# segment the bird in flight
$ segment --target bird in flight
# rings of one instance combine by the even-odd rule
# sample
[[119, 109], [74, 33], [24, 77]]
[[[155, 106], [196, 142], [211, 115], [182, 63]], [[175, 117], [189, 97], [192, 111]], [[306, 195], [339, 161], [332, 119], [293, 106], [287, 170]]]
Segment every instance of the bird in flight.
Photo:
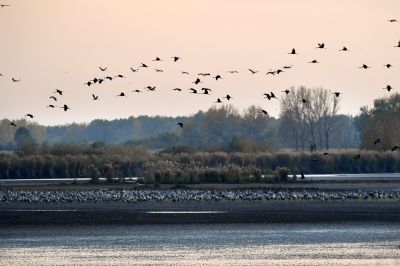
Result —
[[155, 69], [156, 72], [165, 72], [163, 70], [159, 69]]
[[250, 69], [247, 70], [249, 70], [251, 74], [255, 74], [259, 72], [259, 71], [254, 70]]
[[267, 75], [272, 74], [270, 75], [275, 75], [276, 73], [276, 71], [269, 71], [265, 74]]
[[197, 90], [193, 88], [188, 89], [190, 90], [190, 93], [197, 94]]
[[15, 82], [20, 82], [20, 79], [18, 79], [12, 78], [12, 81]]
[[383, 65], [384, 67], [389, 68], [394, 67], [390, 64], [387, 64]]
[[135, 69], [132, 67], [130, 67], [130, 68], [132, 72], [136, 72], [140, 69]]
[[313, 60], [307, 63], [314, 63], [312, 64], [319, 63], [318, 61], [314, 59], [315, 60]]
[[117, 75], [114, 77], [124, 78], [126, 77], [120, 74], [118, 75]]
[[26, 114], [26, 116], [31, 118], [32, 120], [34, 117], [34, 115], [30, 114]]
[[92, 95], [92, 99], [96, 101], [96, 100], [100, 99], [98, 98], [100, 97], [93, 94]]
[[325, 43], [321, 42], [323, 43], [319, 43], [316, 45], [319, 45], [315, 48], [318, 49], [325, 49]]
[[103, 67], [105, 68], [99, 66], [99, 69], [104, 72], [105, 71], [107, 70], [107, 67]]
[[157, 57], [153, 60], [151, 61], [164, 61], [162, 60], [158, 57]]
[[124, 94], [126, 93], [122, 92], [118, 95], [116, 96], [119, 97], [126, 97], [128, 96]]
[[292, 48], [291, 52], [287, 54], [298, 55], [296, 52], [295, 48]]
[[391, 150], [393, 152], [398, 149], [400, 149], [400, 146], [396, 146], [398, 145], [394, 146]]
[[379, 138], [375, 140], [374, 141], [374, 145], [378, 145], [376, 144], [381, 143], [381, 139]]
[[140, 93], [141, 91], [137, 89], [136, 90], [132, 90], [132, 92]]
[[49, 108], [55, 108], [56, 106], [51, 104], [45, 107]]
[[285, 72], [283, 70], [279, 69], [276, 70], [276, 74], [278, 74], [278, 75], [283, 72]]
[[198, 77], [193, 83], [197, 85], [200, 83], [202, 83], [200, 79]]
[[177, 56], [173, 56], [175, 57], [171, 57], [174, 61], [175, 62], [176, 62], [181, 59], [183, 59]]
[[14, 122], [10, 121], [9, 120], [9, 125], [12, 126], [16, 127], [17, 126]]
[[293, 65], [288, 65], [290, 66], [283, 66], [284, 69], [289, 69], [293, 67]]
[[283, 91], [281, 92], [283, 92], [287, 95], [291, 92], [287, 89]]
[[341, 51], [349, 51], [347, 47], [343, 46], [342, 49], [338, 50]]
[[223, 78], [219, 75], [214, 76], [216, 77], [212, 77], [217, 81], [218, 79], [222, 79]]
[[3, 7], [1, 8], [6, 7], [10, 7], [12, 5], [5, 4], [1, 4], [0, 7]]
[[388, 91], [389, 92], [394, 89], [391, 85], [386, 85], [386, 87], [382, 88]]
[[200, 90], [203, 90], [203, 94], [205, 94], [209, 95], [209, 92], [212, 90], [208, 88], [203, 88]]
[[58, 89], [57, 88], [55, 92], [52, 93], [58, 93], [60, 95], [64, 94], [62, 93], [64, 92]]
[[397, 19], [389, 19], [388, 21], [393, 23], [394, 22], [398, 22]]
[[105, 79], [107, 79], [111, 81], [112, 81], [113, 77], [109, 76], [106, 76]]
[[263, 114], [268, 115], [268, 112], [266, 110], [262, 109], [260, 110]]
[[204, 76], [209, 76], [212, 74], [208, 73], [200, 73], [197, 75]]
[[306, 104], [307, 103], [309, 102], [305, 99], [303, 97], [302, 99], [302, 103]]
[[185, 74], [188, 75], [189, 73], [190, 72], [182, 71], [181, 70], [181, 74]]
[[228, 94], [224, 97], [222, 98], [226, 98], [228, 101], [233, 98]]
[[72, 109], [70, 108], [65, 104], [64, 103], [63, 107], [60, 108], [64, 109], [65, 112], [68, 110]]
[[148, 68], [149, 67], [145, 64], [143, 63], [142, 62], [140, 67], [144, 68]]
[[89, 82], [84, 83], [84, 85], [91, 86], [92, 84], [92, 82], [88, 81]]
[[48, 98], [55, 100], [53, 101], [57, 101], [57, 97], [53, 96], [52, 96]]
[[156, 86], [150, 87], [152, 86], [147, 86], [146, 89], [150, 91], [155, 91], [156, 90]]
[[400, 48], [400, 40], [397, 45], [398, 46], [393, 46], [399, 48]]
[[370, 67], [365, 64], [364, 64], [358, 68], [362, 68], [365, 69], [372, 68]]
[[233, 74], [238, 74], [239, 72], [235, 70], [231, 71], [228, 71], [228, 73]]
[[222, 103], [221, 99], [219, 97], [215, 103]]
[[339, 95], [343, 93], [339, 92], [333, 92], [335, 93], [331, 93], [333, 94], [337, 97], [341, 96]]
[[181, 127], [182, 129], [184, 125], [182, 122], [178, 122], [177, 125]]
[[172, 90], [177, 91], [181, 91], [183, 90], [179, 88], [175, 88]]

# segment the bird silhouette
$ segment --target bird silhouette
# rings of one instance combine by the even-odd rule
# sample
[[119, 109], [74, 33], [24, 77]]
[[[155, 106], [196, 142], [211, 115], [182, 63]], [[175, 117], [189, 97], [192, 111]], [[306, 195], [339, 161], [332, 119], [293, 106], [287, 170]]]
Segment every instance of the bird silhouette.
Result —
[[26, 113], [26, 116], [31, 118], [32, 120], [34, 117], [34, 115], [28, 113], [27, 115]]
[[202, 83], [200, 79], [198, 77], [193, 83], [197, 85], [200, 83]]
[[287, 95], [291, 92], [287, 89], [283, 91], [281, 92], [283, 92]]
[[21, 81], [19, 80], [21, 79], [18, 79], [12, 78], [12, 81], [16, 83]]
[[148, 86], [144, 88], [150, 91], [155, 91], [156, 90], [156, 86], [150, 87], [152, 86]]
[[156, 72], [165, 72], [163, 70], [159, 69], [155, 69]]
[[314, 63], [312, 64], [319, 63], [318, 61], [314, 59], [315, 60], [313, 60], [307, 63]]
[[10, 7], [12, 5], [5, 4], [1, 4], [0, 6], [1, 8], [6, 7]]
[[218, 98], [215, 103], [222, 103], [221, 99], [219, 98]]
[[270, 92], [271, 99], [272, 98], [278, 99], [273, 92]]
[[140, 67], [144, 68], [148, 68], [148, 65], [147, 65], [143, 63], [142, 62]]
[[126, 77], [121, 74], [119, 74], [114, 77], [122, 78], [124, 78]]
[[230, 70], [232, 71], [228, 71], [228, 73], [233, 74], [238, 74], [239, 72], [235, 70]]
[[14, 122], [10, 121], [9, 120], [9, 125], [12, 126], [17, 127], [17, 126]]
[[381, 143], [381, 139], [379, 138], [375, 140], [374, 139], [374, 143], [373, 141], [374, 145], [378, 145], [376, 144]]
[[57, 97], [53, 96], [51, 96], [48, 98], [55, 100], [53, 101], [57, 101]]
[[200, 90], [203, 90], [203, 94], [207, 94], [208, 95], [211, 90], [212, 89], [207, 88], [203, 88]]
[[118, 95], [116, 96], [118, 97], [127, 97], [127, 95], [123, 92], [122, 92]]
[[107, 79], [111, 81], [113, 80], [113, 77], [109, 76], [106, 76], [105, 79]]
[[349, 51], [347, 47], [343, 46], [342, 49], [338, 50], [341, 51]]
[[249, 69], [247, 70], [249, 70], [251, 74], [255, 74], [259, 72], [260, 71]]
[[173, 56], [175, 57], [171, 57], [174, 61], [175, 62], [176, 62], [181, 59], [183, 59], [177, 56]]
[[321, 42], [323, 43], [318, 43], [316, 49], [325, 49], [325, 43]]
[[132, 90], [132, 92], [140, 93], [141, 91], [137, 89], [136, 90]]
[[59, 107], [63, 109], [64, 109], [65, 113], [68, 109], [69, 111], [71, 108], [65, 104], [64, 103], [63, 107]]
[[371, 68], [365, 64], [363, 64], [363, 65], [358, 68], [361, 68], [366, 69]]
[[388, 21], [393, 23], [394, 22], [398, 22], [397, 19], [389, 19]]
[[286, 66], [286, 65], [282, 67], [285, 69], [289, 69], [293, 67], [293, 65], [290, 65]]
[[92, 99], [96, 101], [96, 100], [100, 99], [98, 98], [100, 97], [93, 94], [92, 95]]
[[178, 122], [177, 125], [181, 127], [182, 129], [184, 125], [182, 122]]
[[276, 73], [276, 71], [269, 71], [265, 74], [267, 75], [272, 74], [270, 75], [275, 75]]
[[228, 94], [224, 97], [222, 98], [226, 98], [229, 102], [230, 99], [234, 99]]
[[396, 46], [393, 47], [395, 47], [400, 48], [400, 40]]
[[162, 60], [158, 57], [157, 57], [153, 60], [151, 61], [164, 61]]
[[339, 92], [333, 92], [335, 93], [331, 93], [333, 94], [337, 97], [341, 96], [339, 95], [343, 93]]
[[92, 84], [92, 82], [88, 81], [89, 82], [84, 83], [84, 85], [91, 86]]
[[57, 90], [52, 93], [58, 93], [59, 95], [63, 95], [63, 91], [62, 91], [58, 89], [55, 89]]
[[132, 72], [136, 72], [140, 70], [139, 69], [135, 69], [132, 67], [130, 67], [130, 68]]
[[104, 72], [105, 71], [107, 70], [107, 67], [103, 67], [105, 68], [99, 66], [99, 69]]
[[382, 88], [388, 91], [389, 92], [394, 89], [391, 85], [386, 85], [386, 87]]
[[263, 114], [268, 115], [268, 112], [266, 110], [262, 109], [260, 110]]
[[204, 76], [209, 76], [212, 74], [208, 73], [200, 73], [197, 75]]
[[188, 89], [190, 90], [190, 93], [197, 94], [197, 90], [193, 88]]
[[179, 88], [175, 88], [172, 90], [177, 91], [183, 91]]
[[214, 76], [216, 77], [212, 77], [217, 81], [219, 80], [217, 79], [221, 79], [223, 78], [219, 75]]
[[181, 70], [181, 74], [185, 74], [188, 75], [189, 73], [190, 72], [182, 71]]
[[302, 103], [305, 103], [303, 104], [309, 103], [306, 99], [302, 98]]
[[383, 65], [384, 67], [389, 68], [394, 67], [390, 64], [387, 64]]
[[326, 152], [322, 154], [325, 156], [330, 155], [328, 154], [330, 153]]
[[279, 69], [276, 70], [276, 74], [278, 74], [278, 75], [283, 72], [285, 72], [283, 70]]
[[45, 107], [49, 108], [55, 108], [56, 106], [51, 104]]
[[289, 54], [293, 55], [297, 55], [295, 48], [292, 48], [291, 52]]
[[394, 146], [391, 150], [393, 152], [397, 150], [398, 149], [400, 149], [400, 146], [396, 146], [398, 145]]
[[264, 93], [264, 96], [267, 96], [263, 98], [267, 98], [269, 100], [273, 99], [272, 98], [270, 94], [266, 93]]

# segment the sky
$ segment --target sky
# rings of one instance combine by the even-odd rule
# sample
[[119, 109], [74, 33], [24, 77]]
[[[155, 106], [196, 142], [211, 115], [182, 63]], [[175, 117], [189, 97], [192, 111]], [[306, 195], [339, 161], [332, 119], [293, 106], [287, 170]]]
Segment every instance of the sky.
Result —
[[[35, 115], [33, 121], [46, 125], [89, 122], [94, 119], [112, 119], [143, 115], [184, 116], [219, 105], [214, 102], [228, 94], [234, 98], [228, 102], [241, 111], [253, 104], [260, 106], [274, 116], [279, 117], [279, 100], [269, 101], [263, 98], [262, 93], [274, 91], [278, 98], [284, 97], [282, 91], [293, 86], [321, 87], [343, 93], [339, 113], [356, 115], [360, 107], [365, 105], [372, 106], [374, 99], [391, 95], [382, 88], [389, 84], [396, 89], [400, 90], [400, 48], [393, 47], [400, 41], [400, 23], [389, 23], [388, 19], [400, 19], [400, 0], [351, 0], [347, 1], [281, 0], [204, 0], [200, 1], [178, 0], [165, 1], [145, 0], [83, 0], [79, 1], [63, 0], [5, 0], [1, 2], [12, 6], [0, 8], [0, 93], [0, 118], [15, 119], [22, 118], [28, 113]], [[96, 77], [114, 76], [119, 74], [127, 77], [88, 87], [84, 83]], [[200, 77], [203, 83], [196, 85], [192, 83], [200, 72], [209, 72], [214, 76], [218, 74], [224, 78], [217, 81]], [[212, 88], [211, 95], [189, 95], [188, 88]], [[264, 74], [271, 69], [281, 68], [286, 64], [294, 67], [276, 76]], [[55, 102], [49, 98], [57, 88], [65, 93]], [[149, 64], [149, 68], [133, 73], [129, 67], [137, 68], [141, 63]], [[318, 42], [325, 42], [326, 49], [315, 49]], [[156, 86], [156, 92], [145, 91], [144, 86]], [[72, 109], [64, 112], [60, 107], [65, 103]], [[173, 63], [171, 56], [178, 56], [183, 59]], [[295, 48], [299, 55], [289, 55], [291, 48]], [[372, 68], [366, 70], [358, 68], [365, 63]], [[251, 75], [247, 68], [258, 70], [257, 74]], [[99, 96], [99, 101], [92, 101], [92, 93]], [[57, 104], [57, 109], [45, 108], [50, 104]], [[338, 52], [344, 46], [348, 48], [350, 52]], [[308, 64], [313, 59], [319, 60], [320, 64]], [[391, 63], [394, 68], [388, 69], [382, 65]], [[127, 97], [116, 97], [121, 92], [127, 93]], [[237, 70], [239, 74], [229, 74], [229, 70]], [[155, 57], [160, 57], [163, 62], [154, 62]], [[99, 66], [108, 68], [105, 72], [100, 71]], [[178, 87], [184, 91], [178, 92], [171, 90]], [[180, 71], [187, 71], [191, 75], [183, 75]], [[163, 69], [161, 74], [153, 69]], [[136, 89], [144, 93], [132, 93]], [[12, 82], [12, 77], [21, 81]]]

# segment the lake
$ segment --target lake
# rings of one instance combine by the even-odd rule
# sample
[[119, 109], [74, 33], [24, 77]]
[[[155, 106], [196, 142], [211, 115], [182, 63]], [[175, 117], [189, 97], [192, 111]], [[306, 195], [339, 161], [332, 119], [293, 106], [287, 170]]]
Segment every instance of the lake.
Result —
[[400, 265], [400, 224], [368, 223], [358, 223], [314, 224], [245, 224], [143, 225], [121, 226], [8, 226], [0, 228], [0, 265], [322, 265]]

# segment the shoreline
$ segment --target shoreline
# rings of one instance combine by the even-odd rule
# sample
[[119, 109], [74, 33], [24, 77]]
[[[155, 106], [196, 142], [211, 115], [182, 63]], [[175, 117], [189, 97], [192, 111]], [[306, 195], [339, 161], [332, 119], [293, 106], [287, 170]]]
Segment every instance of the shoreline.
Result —
[[147, 224], [185, 224], [242, 223], [302, 223], [331, 222], [379, 222], [400, 223], [400, 204], [399, 200], [335, 201], [322, 202], [317, 200], [301, 201], [271, 201], [263, 200], [250, 202], [241, 200], [235, 201], [221, 200], [223, 201], [197, 202], [174, 202], [170, 201], [162, 202], [149, 201], [134, 204], [121, 202], [94, 202], [52, 203], [0, 203], [0, 225], [124, 225]]

